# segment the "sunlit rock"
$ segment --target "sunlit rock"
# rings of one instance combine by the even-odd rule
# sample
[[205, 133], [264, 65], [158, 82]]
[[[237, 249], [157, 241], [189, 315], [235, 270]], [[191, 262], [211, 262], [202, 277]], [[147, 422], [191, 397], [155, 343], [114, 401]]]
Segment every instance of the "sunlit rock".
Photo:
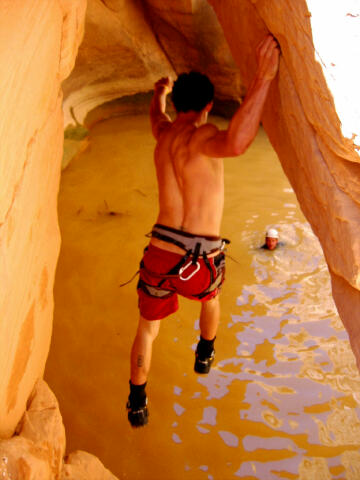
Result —
[[82, 122], [88, 112], [98, 105], [116, 98], [152, 90], [155, 81], [161, 77], [169, 75], [175, 78], [178, 73], [192, 69], [196, 69], [207, 73], [216, 86], [216, 96], [223, 100], [237, 99], [244, 93], [239, 71], [233, 59], [214, 11], [205, 0], [199, 1], [169, 1], [149, 0], [142, 2], [134, 2], [130, 0], [88, 0], [84, 41], [81, 46], [74, 70], [71, 75], [64, 83], [64, 103], [65, 125], [74, 122], [73, 113], [77, 121]]
[[[58, 480], [62, 472], [65, 449], [65, 432], [56, 398], [44, 382], [38, 379], [42, 377], [48, 353], [52, 328], [54, 275], [59, 249], [60, 237], [57, 219], [57, 199], [63, 143], [63, 126], [61, 82], [70, 72], [74, 64], [78, 47], [82, 39], [86, 0], [60, 0], [53, 2], [15, 0], [7, 4], [0, 17], [0, 63], [2, 67], [0, 75], [1, 96], [0, 145], [0, 379], [0, 457], [0, 477], [6, 479], [31, 480]], [[89, 473], [80, 478], [93, 479], [115, 479], [95, 459], [89, 458], [89, 469], [83, 464], [79, 471]]]
[[[360, 275], [360, 241], [358, 237], [360, 214], [358, 85], [353, 70], [359, 51], [359, 5], [355, 0], [326, 2], [326, 23], [318, 3], [312, 0], [292, 2], [281, 0], [209, 0], [220, 22], [236, 63], [232, 60], [214, 14], [204, 1], [174, 1], [89, 0], [85, 40], [81, 48], [74, 73], [65, 83], [65, 125], [83, 120], [86, 114], [97, 105], [115, 98], [150, 90], [159, 77], [191, 68], [206, 69], [218, 88], [217, 93], [224, 98], [237, 98], [242, 92], [242, 78], [247, 85], [255, 70], [255, 46], [268, 30], [279, 40], [282, 53], [279, 74], [272, 87], [262, 121], [302, 207], [323, 247], [332, 277], [333, 293], [341, 317], [349, 333], [353, 350], [360, 366]], [[28, 400], [34, 386], [43, 373], [51, 336], [53, 304], [52, 291], [60, 240], [56, 208], [63, 140], [63, 127], [61, 82], [72, 70], [83, 34], [86, 0], [26, 1], [14, 0], [7, 3], [0, 18], [0, 84], [1, 88], [0, 155], [0, 437], [8, 439], [0, 441], [0, 472], [13, 478], [29, 479], [70, 478], [115, 478], [95, 458], [81, 451], [71, 455], [61, 471], [65, 445], [63, 428], [56, 401], [41, 382], [37, 384], [36, 395]], [[358, 438], [359, 425], [351, 419], [333, 415], [330, 424], [322, 427], [325, 437], [343, 442], [347, 434], [337, 426], [353, 422], [352, 443]], [[300, 478], [319, 478], [319, 472], [330, 475], [322, 459], [304, 460], [300, 470]], [[314, 379], [323, 374], [310, 367], [302, 374]], [[341, 385], [345, 392], [353, 385]], [[279, 393], [291, 393], [282, 386]], [[329, 377], [329, 383], [339, 381]]]
[[98, 105], [116, 98], [152, 89], [154, 82], [162, 76], [174, 75], [173, 69], [164, 52], [158, 43], [155, 35], [148, 23], [141, 3], [130, 0], [113, 1], [89, 0], [86, 15], [85, 35], [76, 62], [76, 66], [70, 77], [63, 83], [64, 97], [64, 120], [65, 126], [74, 122], [73, 114], [81, 124], [88, 112]]
[[65, 434], [57, 400], [44, 381], [38, 381], [28, 407], [14, 437], [6, 440], [0, 440], [0, 478], [26, 480], [48, 480], [58, 478], [62, 469], [63, 459], [65, 451]]
[[0, 478], [24, 480], [54, 480], [58, 479], [65, 480], [116, 480], [116, 477], [109, 472], [96, 457], [85, 452], [75, 452], [66, 457], [64, 463], [65, 445], [65, 432], [57, 400], [52, 392], [44, 381], [40, 380], [37, 383], [29, 401], [28, 407], [19, 425], [15, 436], [6, 440], [0, 440]]
[[295, 2], [275, 1], [209, 0], [216, 12], [245, 83], [249, 82], [255, 72], [255, 47], [266, 33], [271, 32], [279, 42], [282, 51], [279, 73], [272, 86], [263, 117], [264, 126], [295, 191], [302, 209], [322, 245], [332, 278], [333, 295], [341, 318], [348, 331], [352, 347], [360, 368], [360, 322], [358, 317], [360, 312], [360, 244], [358, 230], [360, 219], [360, 170], [358, 148], [359, 128], [359, 93], [357, 84], [354, 59], [358, 57], [360, 10], [359, 3], [352, 0], [341, 2], [326, 2], [326, 20], [318, 2], [304, 0]]
[[76, 451], [68, 456], [64, 465], [60, 479], [61, 480], [118, 480], [110, 471], [105, 468], [98, 458], [86, 452], [80, 451]]
[[52, 291], [60, 241], [57, 217], [57, 201], [63, 140], [63, 131], [61, 81], [71, 70], [82, 35], [85, 0], [45, 2], [41, 0], [15, 0], [7, 3], [0, 17], [0, 62], [1, 66], [0, 81], [1, 92], [0, 101], [1, 114], [0, 125], [0, 265], [0, 437], [11, 436], [25, 410], [26, 403], [37, 379], [42, 376], [49, 348], [52, 327], [53, 305]]
[[230, 99], [237, 98], [244, 94], [244, 88], [241, 80], [239, 68], [234, 61], [227, 43], [224, 34], [213, 9], [207, 1], [200, 0], [193, 0], [164, 2], [160, 0], [146, 0], [146, 12], [160, 45], [164, 50], [176, 73], [194, 69], [206, 73], [215, 85], [217, 96], [223, 99]]

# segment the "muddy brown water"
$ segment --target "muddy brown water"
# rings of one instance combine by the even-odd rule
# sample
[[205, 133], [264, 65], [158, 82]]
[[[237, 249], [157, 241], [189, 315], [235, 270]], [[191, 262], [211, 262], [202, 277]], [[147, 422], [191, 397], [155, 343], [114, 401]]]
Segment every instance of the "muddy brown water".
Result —
[[[360, 479], [360, 379], [348, 341], [332, 299], [329, 275], [320, 246], [299, 208], [296, 198], [262, 129], [245, 156], [225, 160], [226, 195], [222, 234], [231, 240], [228, 253], [226, 279], [221, 296], [222, 315], [216, 343], [216, 360], [209, 376], [198, 376], [193, 372], [194, 350], [199, 333], [198, 323], [199, 307], [198, 303], [181, 299], [179, 312], [164, 320], [154, 347], [152, 367], [147, 388], [150, 414], [149, 426], [134, 431], [128, 424], [125, 407], [128, 392], [129, 354], [137, 323], [136, 280], [124, 287], [118, 287], [135, 273], [157, 211], [157, 188], [152, 156], [154, 144], [146, 114], [109, 119], [91, 128], [89, 147], [63, 171], [59, 196], [59, 219], [62, 236], [62, 245], [56, 276], [54, 330], [45, 378], [58, 398], [66, 429], [68, 451], [85, 450], [97, 456], [119, 479], [142, 480], [315, 479]], [[285, 245], [273, 252], [261, 250], [265, 229], [271, 226], [277, 228]], [[225, 120], [213, 118], [220, 125], [225, 125]]]

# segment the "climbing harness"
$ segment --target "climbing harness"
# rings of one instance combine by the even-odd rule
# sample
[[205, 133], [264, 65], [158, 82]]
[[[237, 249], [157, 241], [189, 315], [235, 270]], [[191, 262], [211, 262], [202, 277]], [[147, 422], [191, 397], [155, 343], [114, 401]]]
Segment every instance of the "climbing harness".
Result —
[[195, 264], [199, 255], [208, 254], [212, 253], [218, 250], [224, 250], [225, 244], [230, 243], [229, 240], [214, 236], [200, 236], [179, 230], [159, 224], [155, 224], [149, 236], [157, 238], [166, 242], [174, 244], [193, 255], [193, 261]]
[[[164, 283], [167, 279], [177, 277], [184, 281], [190, 280], [200, 269], [199, 257], [201, 256], [210, 273], [210, 283], [207, 289], [199, 294], [193, 295], [199, 299], [203, 298], [221, 285], [223, 281], [225, 261], [224, 252], [225, 246], [231, 242], [228, 240], [213, 236], [202, 236], [196, 235], [159, 224], [155, 224], [151, 232], [147, 236], [154, 237], [177, 246], [185, 250], [185, 254], [175, 266], [170, 271], [165, 274], [150, 271], [141, 260], [140, 271], [144, 270], [154, 277], [158, 277], [159, 281], [157, 285], [150, 285], [140, 278], [137, 286], [150, 296], [161, 298], [165, 298], [174, 294], [173, 290], [161, 288]], [[213, 258], [215, 273], [209, 260], [208, 255], [219, 250], [219, 254]]]

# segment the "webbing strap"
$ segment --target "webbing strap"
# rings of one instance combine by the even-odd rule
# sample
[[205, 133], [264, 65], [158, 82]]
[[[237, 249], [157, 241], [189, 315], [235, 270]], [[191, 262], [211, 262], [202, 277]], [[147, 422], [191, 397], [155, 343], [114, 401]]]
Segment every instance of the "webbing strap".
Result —
[[158, 287], [153, 286], [146, 283], [142, 280], [140, 279], [138, 283], [138, 288], [140, 288], [146, 293], [151, 296], [161, 298], [172, 294], [173, 292], [169, 290], [162, 289]]
[[152, 236], [159, 239], [169, 243], [175, 244], [177, 246], [185, 250], [186, 250], [184, 243], [177, 240], [171, 237], [158, 232], [159, 231], [154, 230], [151, 232], [151, 236]]
[[[199, 250], [198, 254], [202, 255], [204, 251], [208, 254], [220, 249], [223, 245], [223, 241], [220, 237], [195, 235], [188, 232], [184, 232], [176, 229], [159, 224], [155, 224], [152, 230], [151, 235], [159, 239], [176, 245], [188, 252], [189, 251], [195, 252], [195, 248]], [[224, 240], [226, 244], [229, 242]]]
[[[193, 255], [192, 264], [195, 265], [198, 259], [200, 252], [201, 245], [200, 242], [197, 242], [195, 246], [194, 252]], [[206, 257], [206, 253], [204, 250], [203, 255], [205, 256], [204, 258]]]
[[204, 297], [210, 293], [221, 285], [223, 280], [223, 271], [208, 288], [203, 292], [197, 295], [198, 298], [200, 299]]
[[158, 285], [159, 287], [163, 284], [166, 279], [167, 278], [180, 275], [179, 274], [180, 268], [182, 267], [190, 256], [191, 254], [191, 252], [187, 252], [181, 259], [167, 274], [161, 275], [163, 277], [161, 281], [160, 281]]

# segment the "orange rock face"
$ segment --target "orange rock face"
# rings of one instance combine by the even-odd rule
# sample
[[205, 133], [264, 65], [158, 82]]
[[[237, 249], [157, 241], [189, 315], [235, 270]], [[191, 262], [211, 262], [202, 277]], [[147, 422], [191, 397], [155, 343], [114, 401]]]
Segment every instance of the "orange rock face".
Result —
[[65, 450], [65, 432], [58, 406], [57, 400], [44, 381], [38, 381], [29, 402], [29, 406], [18, 428], [16, 436], [8, 440], [0, 440], [0, 456], [1, 460], [0, 471], [1, 478], [41, 479], [58, 478], [62, 469]]
[[63, 129], [61, 81], [72, 69], [77, 48], [81, 40], [85, 1], [58, 1], [49, 3], [38, 0], [26, 1], [17, 0], [7, 3], [0, 19], [1, 44], [0, 55], [1, 114], [0, 125], [1, 144], [0, 151], [0, 376], [0, 437], [6, 437], [12, 434], [25, 409], [26, 403], [37, 379], [42, 376], [49, 348], [52, 326], [53, 304], [52, 290], [60, 240], [57, 218], [57, 200], [63, 139]]
[[143, 2], [135, 2], [131, 0], [89, 0], [86, 18], [84, 41], [80, 47], [74, 70], [71, 75], [64, 83], [64, 104], [65, 126], [74, 122], [71, 109], [77, 120], [82, 122], [89, 111], [98, 105], [119, 97], [152, 90], [154, 84], [160, 77], [169, 75], [175, 78], [178, 73], [194, 69], [206, 71], [216, 86], [218, 97], [224, 99], [236, 99], [244, 93], [239, 70], [233, 59], [214, 11], [207, 2], [147, 0]]
[[[215, 10], [235, 59], [241, 69], [242, 77], [248, 82], [255, 69], [255, 47], [264, 34], [270, 32], [278, 39], [282, 52], [278, 77], [273, 84], [263, 117], [263, 125], [278, 155], [284, 170], [295, 191], [302, 209], [321, 243], [331, 274], [333, 294], [340, 316], [349, 334], [351, 344], [360, 369], [360, 322], [357, 317], [360, 310], [360, 243], [358, 237], [358, 226], [360, 222], [360, 171], [358, 146], [360, 119], [357, 89], [351, 89], [351, 82], [343, 83], [342, 88], [336, 83], [332, 69], [335, 65], [330, 58], [333, 52], [325, 51], [324, 47], [330, 42], [338, 25], [344, 25], [344, 33], [337, 35], [337, 44], [344, 42], [339, 57], [347, 56], [350, 62], [342, 64], [350, 80], [354, 74], [351, 58], [355, 58], [359, 48], [356, 34], [352, 42], [345, 33], [355, 31], [359, 24], [360, 9], [356, 2], [348, 1], [338, 5], [330, 5], [325, 17], [331, 19], [324, 30], [316, 2], [308, 1], [293, 2], [268, 0], [250, 1], [232, 0], [225, 2], [218, 0], [209, 0]], [[348, 110], [339, 107], [345, 103], [343, 98], [353, 94], [355, 102], [347, 102]], [[353, 119], [353, 131], [349, 126], [346, 115]], [[342, 126], [346, 124], [348, 132], [343, 132]], [[332, 92], [329, 79], [334, 79]], [[353, 49], [354, 56], [348, 53]]]
[[52, 392], [43, 380], [38, 380], [29, 401], [28, 407], [17, 429], [17, 435], [10, 439], [0, 441], [0, 477], [5, 479], [38, 480], [64, 479], [69, 480], [116, 480], [115, 476], [110, 473], [96, 457], [85, 452], [77, 451], [69, 455], [64, 463], [65, 447], [65, 432], [57, 400]]
[[[278, 77], [274, 82], [264, 112], [263, 123], [306, 216], [322, 245], [332, 278], [333, 294], [341, 317], [350, 335], [351, 344], [360, 368], [360, 271], [360, 243], [358, 232], [360, 221], [360, 192], [358, 88], [351, 68], [358, 57], [360, 43], [357, 35], [360, 12], [356, 1], [327, 2], [325, 23], [315, 0], [243, 0], [175, 1], [89, 0], [84, 41], [80, 49], [74, 72], [64, 83], [65, 125], [73, 122], [72, 115], [81, 121], [94, 106], [122, 96], [149, 91], [159, 77], [194, 68], [207, 71], [218, 88], [218, 97], [236, 98], [243, 93], [242, 84], [248, 84], [255, 70], [255, 47], [264, 34], [270, 32], [278, 39], [282, 52]], [[89, 472], [99, 472], [93, 478], [114, 478], [97, 460], [84, 453], [76, 453], [62, 472], [61, 467], [65, 441], [60, 417], [54, 413], [56, 401], [37, 380], [42, 377], [50, 343], [53, 306], [52, 291], [60, 241], [56, 208], [63, 143], [62, 82], [71, 72], [83, 34], [86, 0], [26, 0], [13, 0], [5, 3], [0, 19], [0, 90], [0, 157], [0, 438], [10, 438], [26, 409], [26, 404], [36, 383], [38, 400], [33, 400], [21, 426], [21, 434], [0, 444], [0, 448], [20, 478], [92, 478]], [[339, 35], [336, 29], [341, 23], [345, 30]], [[42, 408], [41, 397], [50, 407]], [[337, 83], [337, 74], [345, 83]], [[37, 455], [31, 453], [36, 443]]]

